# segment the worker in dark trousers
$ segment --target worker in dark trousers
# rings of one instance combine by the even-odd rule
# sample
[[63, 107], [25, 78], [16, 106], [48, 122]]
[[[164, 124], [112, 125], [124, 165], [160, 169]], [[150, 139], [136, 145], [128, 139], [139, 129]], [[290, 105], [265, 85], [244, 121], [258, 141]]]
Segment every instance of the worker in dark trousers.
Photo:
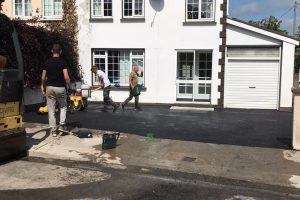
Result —
[[114, 107], [113, 112], [116, 112], [119, 106], [119, 104], [115, 103], [110, 97], [111, 84], [109, 79], [108, 78], [108, 77], [103, 71], [98, 69], [98, 67], [94, 65], [91, 70], [92, 72], [93, 73], [98, 76], [100, 80], [103, 87], [103, 93], [104, 107], [103, 111], [106, 112], [107, 112], [107, 105], [110, 105]]
[[125, 105], [127, 105], [133, 98], [134, 96], [135, 100], [135, 110], [140, 111], [142, 110], [139, 105], [139, 101], [140, 89], [138, 86], [138, 77], [143, 77], [143, 73], [142, 71], [140, 75], [139, 72], [138, 74], [139, 68], [138, 66], [134, 66], [132, 71], [129, 76], [129, 96], [121, 105], [122, 110], [124, 110]]

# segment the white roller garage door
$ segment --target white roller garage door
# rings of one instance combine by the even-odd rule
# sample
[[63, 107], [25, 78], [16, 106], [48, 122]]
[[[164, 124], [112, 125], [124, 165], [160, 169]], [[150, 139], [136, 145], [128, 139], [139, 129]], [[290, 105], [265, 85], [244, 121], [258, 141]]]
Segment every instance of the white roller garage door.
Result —
[[279, 48], [265, 49], [228, 49], [228, 57], [227, 64], [225, 67], [225, 76], [224, 107], [229, 108], [238, 108], [261, 109], [278, 109], [279, 99], [279, 84], [280, 80], [279, 77], [280, 71], [279, 52]]

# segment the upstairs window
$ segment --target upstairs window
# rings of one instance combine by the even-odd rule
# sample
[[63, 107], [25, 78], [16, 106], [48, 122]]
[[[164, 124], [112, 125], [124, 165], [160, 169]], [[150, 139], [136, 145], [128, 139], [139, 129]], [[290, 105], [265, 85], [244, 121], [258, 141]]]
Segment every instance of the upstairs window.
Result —
[[17, 17], [23, 18], [30, 17], [32, 16], [31, 1], [32, 0], [14, 0], [14, 16]]
[[134, 17], [139, 18], [143, 18], [144, 16], [144, 0], [123, 0], [123, 17], [126, 18], [132, 18]]
[[112, 16], [112, 0], [91, 0], [91, 1], [92, 18], [111, 18]]
[[61, 18], [62, 16], [62, 0], [44, 0], [44, 17], [47, 18]]
[[214, 9], [215, 5], [214, 4], [214, 0], [186, 0], [186, 20], [189, 21], [210, 21], [214, 19]]

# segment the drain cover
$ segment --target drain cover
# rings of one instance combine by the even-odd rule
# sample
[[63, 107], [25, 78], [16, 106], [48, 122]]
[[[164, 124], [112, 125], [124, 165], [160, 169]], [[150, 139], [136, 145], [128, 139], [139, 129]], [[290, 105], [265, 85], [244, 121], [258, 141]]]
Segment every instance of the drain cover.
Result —
[[189, 157], [184, 157], [182, 160], [186, 162], [194, 162], [196, 159], [197, 158]]

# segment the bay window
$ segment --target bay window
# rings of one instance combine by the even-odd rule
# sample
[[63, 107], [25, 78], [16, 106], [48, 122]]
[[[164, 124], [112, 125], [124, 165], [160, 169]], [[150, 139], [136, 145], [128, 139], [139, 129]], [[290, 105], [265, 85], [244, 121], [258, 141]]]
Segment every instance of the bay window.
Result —
[[144, 0], [123, 0], [123, 16], [124, 18], [139, 17], [144, 17]]
[[112, 0], [91, 0], [91, 9], [92, 13], [91, 14], [92, 18], [111, 18], [112, 16]]
[[[99, 69], [103, 71], [107, 74], [109, 79], [113, 85], [128, 86], [128, 82], [129, 74], [131, 73], [134, 66], [139, 66], [139, 73], [144, 72], [144, 50], [93, 50], [93, 65], [96, 65]], [[93, 85], [99, 85], [100, 83], [98, 77], [93, 75]], [[144, 77], [139, 77], [138, 82], [139, 84], [144, 85]]]
[[186, 0], [186, 20], [189, 21], [210, 21], [214, 19], [214, 15], [215, 5], [214, 0]]
[[44, 5], [43, 3], [44, 11], [44, 17], [47, 18], [61, 18], [62, 16], [62, 0], [44, 0]]
[[32, 15], [31, 0], [14, 0], [14, 16], [17, 17], [25, 18], [27, 17], [31, 17]]

